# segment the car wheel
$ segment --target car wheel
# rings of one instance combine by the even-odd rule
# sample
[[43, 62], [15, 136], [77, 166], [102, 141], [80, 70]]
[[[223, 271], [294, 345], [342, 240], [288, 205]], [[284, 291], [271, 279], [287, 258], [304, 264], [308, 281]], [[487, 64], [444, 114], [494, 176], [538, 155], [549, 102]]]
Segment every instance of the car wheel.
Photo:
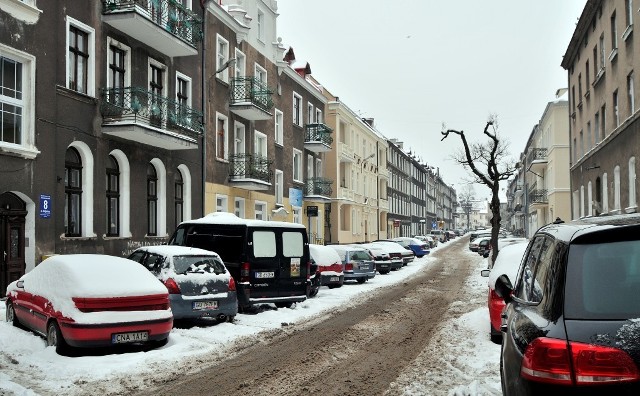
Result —
[[229, 323], [233, 323], [235, 320], [235, 315], [229, 315], [227, 318], [227, 319]]
[[495, 332], [492, 325], [490, 323], [490, 338], [493, 343], [497, 344], [501, 344], [502, 342], [502, 336], [501, 332]]
[[291, 308], [291, 307], [293, 303], [291, 302], [277, 302], [275, 304], [277, 308]]
[[380, 271], [381, 276], [382, 275], [387, 274], [391, 271], [387, 270], [384, 270], [386, 271]]
[[21, 327], [20, 323], [15, 313], [14, 307], [11, 301], [7, 301], [6, 306], [6, 320], [7, 322], [11, 322], [13, 326], [17, 327]]
[[48, 346], [55, 346], [57, 354], [63, 355], [67, 353], [69, 348], [66, 342], [63, 337], [57, 322], [51, 320], [47, 326], [47, 331], [46, 338]]
[[357, 282], [360, 284], [362, 284], [366, 282], [366, 279], [364, 278], [361, 278], [357, 279]]

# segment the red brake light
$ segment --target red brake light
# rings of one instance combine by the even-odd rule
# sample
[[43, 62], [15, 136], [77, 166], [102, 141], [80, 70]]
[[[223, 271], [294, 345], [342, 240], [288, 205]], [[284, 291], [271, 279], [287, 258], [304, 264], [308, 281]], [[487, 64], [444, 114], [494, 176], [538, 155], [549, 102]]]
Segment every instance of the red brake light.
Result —
[[246, 283], [250, 282], [250, 263], [246, 262], [242, 264], [240, 272], [240, 282]]
[[180, 288], [177, 284], [174, 279], [170, 278], [168, 278], [165, 282], [164, 280], [164, 285], [167, 287], [169, 294], [181, 294]]
[[[638, 381], [640, 377], [637, 367], [629, 355], [624, 351], [614, 348], [574, 342], [567, 343], [566, 341], [541, 337], [533, 341], [527, 348], [524, 355], [521, 371], [523, 377], [533, 381], [570, 385], [574, 382], [578, 385], [591, 385], [614, 382], [625, 382]], [[572, 360], [576, 374], [572, 373], [570, 359]]]
[[347, 262], [345, 265], [345, 270], [350, 271], [354, 270], [353, 269], [353, 263], [351, 262]]
[[234, 280], [233, 277], [230, 277], [228, 285], [228, 291], [236, 291], [236, 285]]

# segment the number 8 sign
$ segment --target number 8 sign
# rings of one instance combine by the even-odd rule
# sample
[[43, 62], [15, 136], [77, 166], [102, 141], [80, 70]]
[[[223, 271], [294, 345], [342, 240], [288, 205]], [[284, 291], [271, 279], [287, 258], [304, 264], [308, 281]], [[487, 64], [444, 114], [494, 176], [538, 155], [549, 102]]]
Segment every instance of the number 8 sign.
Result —
[[44, 194], [40, 194], [40, 217], [43, 218], [47, 218], [51, 217], [51, 196], [49, 195]]

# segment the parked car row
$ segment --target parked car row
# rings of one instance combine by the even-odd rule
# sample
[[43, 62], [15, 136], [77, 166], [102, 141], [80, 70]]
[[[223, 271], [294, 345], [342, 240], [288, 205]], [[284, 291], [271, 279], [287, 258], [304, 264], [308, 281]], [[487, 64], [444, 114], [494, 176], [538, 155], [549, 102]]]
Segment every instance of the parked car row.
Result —
[[[503, 395], [571, 394], [592, 395], [608, 393], [630, 395], [640, 394], [640, 344], [634, 340], [640, 339], [640, 328], [636, 322], [640, 314], [637, 293], [640, 288], [640, 214], [591, 217], [566, 223], [558, 220], [538, 230], [526, 245], [521, 242], [500, 249], [495, 264], [490, 270], [490, 285], [495, 293], [507, 305], [501, 314], [500, 329], [502, 345], [500, 357], [501, 385]], [[492, 328], [499, 324], [492, 319]]]

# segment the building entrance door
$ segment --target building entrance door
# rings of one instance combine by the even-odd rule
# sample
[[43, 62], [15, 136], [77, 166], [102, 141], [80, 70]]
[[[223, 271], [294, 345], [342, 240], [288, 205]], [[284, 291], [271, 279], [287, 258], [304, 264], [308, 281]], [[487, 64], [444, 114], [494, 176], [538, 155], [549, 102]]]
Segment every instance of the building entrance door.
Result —
[[20, 278], [25, 272], [26, 265], [25, 260], [25, 218], [27, 213], [25, 204], [19, 197], [12, 193], [7, 192], [0, 195], [0, 290], [3, 294], [8, 284]]

